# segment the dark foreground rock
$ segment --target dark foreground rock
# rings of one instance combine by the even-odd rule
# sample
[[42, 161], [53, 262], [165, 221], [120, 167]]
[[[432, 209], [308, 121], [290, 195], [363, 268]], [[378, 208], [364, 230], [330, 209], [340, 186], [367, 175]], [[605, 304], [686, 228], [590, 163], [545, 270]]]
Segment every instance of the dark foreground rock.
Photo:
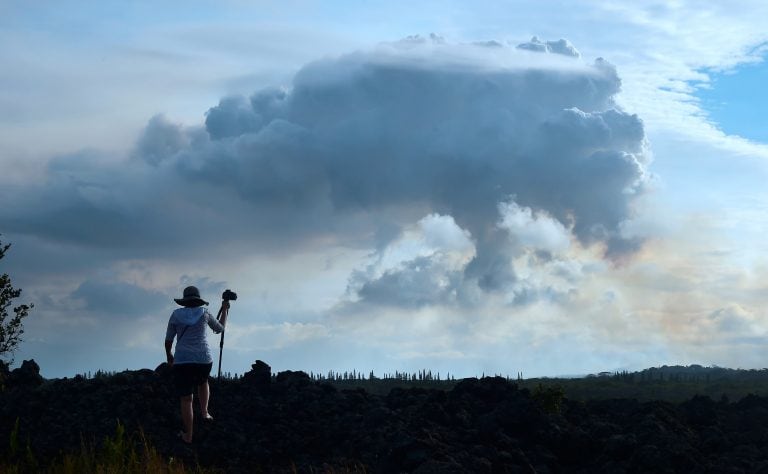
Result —
[[228, 472], [537, 473], [593, 473], [690, 472], [711, 473], [768, 472], [768, 399], [751, 395], [735, 403], [717, 402], [699, 396], [680, 404], [626, 400], [593, 401], [585, 403], [563, 400], [558, 413], [530, 393], [501, 378], [465, 379], [449, 391], [418, 389], [393, 389], [386, 397], [376, 396], [361, 390], [339, 390], [328, 384], [313, 382], [305, 373], [286, 371], [272, 378], [268, 365], [258, 361], [243, 379], [211, 382], [213, 423], [196, 420], [195, 441], [191, 447], [183, 445], [175, 435], [180, 426], [177, 400], [173, 395], [167, 367], [122, 372], [108, 377], [41, 380], [33, 375], [36, 365], [28, 364], [21, 375], [6, 374], [5, 388], [0, 394], [0, 456], [7, 445], [15, 422], [19, 419], [19, 439], [26, 440], [42, 464], [66, 452], [79, 452], [82, 441], [98, 443], [114, 434], [118, 419], [129, 433], [141, 431], [160, 454]]

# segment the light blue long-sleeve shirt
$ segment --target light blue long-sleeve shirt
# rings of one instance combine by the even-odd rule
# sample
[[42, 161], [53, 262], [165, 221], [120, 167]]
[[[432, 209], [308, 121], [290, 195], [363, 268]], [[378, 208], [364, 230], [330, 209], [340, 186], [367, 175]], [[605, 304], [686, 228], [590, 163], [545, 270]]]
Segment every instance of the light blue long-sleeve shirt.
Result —
[[172, 341], [176, 337], [176, 345], [174, 355], [174, 364], [203, 363], [211, 363], [212, 359], [207, 340], [205, 326], [209, 326], [217, 334], [222, 332], [225, 328], [203, 307], [183, 307], [175, 310], [170, 317], [166, 334], [166, 341]]

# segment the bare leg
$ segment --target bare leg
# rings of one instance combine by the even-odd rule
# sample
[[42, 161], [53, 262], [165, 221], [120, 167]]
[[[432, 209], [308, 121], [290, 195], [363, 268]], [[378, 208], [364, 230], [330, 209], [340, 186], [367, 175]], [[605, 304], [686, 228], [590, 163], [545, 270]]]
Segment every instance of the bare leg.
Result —
[[180, 398], [180, 403], [181, 415], [185, 431], [182, 436], [184, 441], [191, 444], [193, 431], [193, 409], [192, 407], [193, 395], [188, 395]]
[[208, 412], [208, 404], [210, 396], [210, 390], [208, 380], [198, 386], [198, 394], [201, 414], [203, 418], [208, 420], [212, 419], [211, 415]]

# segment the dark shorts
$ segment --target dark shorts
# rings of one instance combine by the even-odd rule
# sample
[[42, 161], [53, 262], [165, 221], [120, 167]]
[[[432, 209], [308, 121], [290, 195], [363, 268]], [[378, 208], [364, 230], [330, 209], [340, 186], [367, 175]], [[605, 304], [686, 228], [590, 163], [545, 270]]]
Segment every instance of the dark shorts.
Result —
[[172, 366], [174, 382], [177, 396], [182, 397], [194, 394], [196, 387], [208, 381], [209, 376], [212, 368], [212, 362], [204, 364], [195, 363], [183, 364], [175, 364]]

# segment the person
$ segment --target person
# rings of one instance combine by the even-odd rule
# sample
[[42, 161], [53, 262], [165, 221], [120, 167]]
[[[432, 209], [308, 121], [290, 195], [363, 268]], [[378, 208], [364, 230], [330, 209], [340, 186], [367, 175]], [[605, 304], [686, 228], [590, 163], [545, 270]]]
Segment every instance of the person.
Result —
[[[178, 434], [185, 443], [191, 443], [193, 434], [193, 394], [196, 387], [199, 401], [200, 412], [204, 420], [213, 420], [208, 411], [210, 392], [208, 381], [213, 362], [207, 341], [205, 326], [209, 327], [217, 334], [224, 331], [230, 301], [223, 300], [218, 320], [211, 315], [205, 307], [209, 303], [200, 297], [200, 291], [194, 286], [188, 286], [183, 291], [183, 298], [173, 300], [182, 307], [173, 311], [168, 323], [165, 340], [165, 348], [168, 364], [171, 368], [177, 395], [180, 399], [180, 409], [184, 430]], [[175, 353], [171, 353], [174, 337], [176, 341]]]

